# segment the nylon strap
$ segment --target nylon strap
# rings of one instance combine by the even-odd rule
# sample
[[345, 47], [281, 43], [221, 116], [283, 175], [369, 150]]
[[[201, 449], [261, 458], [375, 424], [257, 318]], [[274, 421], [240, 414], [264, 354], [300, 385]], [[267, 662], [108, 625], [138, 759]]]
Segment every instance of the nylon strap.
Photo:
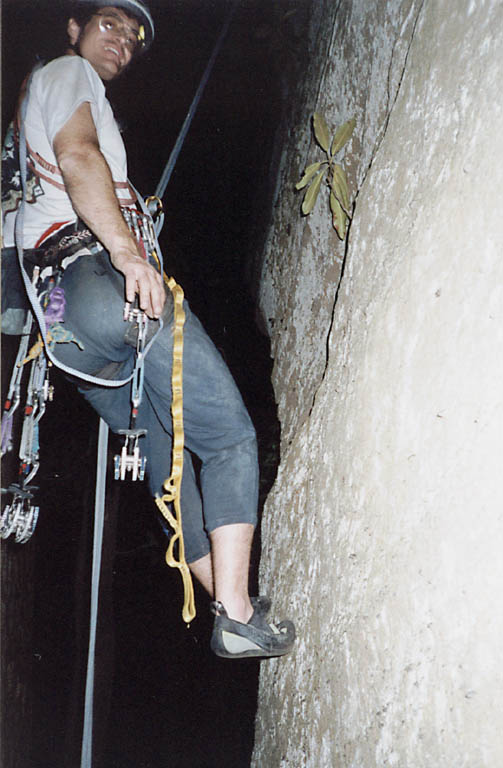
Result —
[[[181, 487], [183, 471], [184, 437], [183, 408], [183, 332], [185, 321], [185, 313], [183, 308], [184, 292], [172, 277], [167, 277], [163, 270], [162, 256], [155, 231], [154, 230], [155, 246], [151, 255], [156, 261], [165, 283], [169, 288], [173, 297], [174, 315], [172, 372], [172, 399], [171, 406], [173, 439], [171, 473], [164, 483], [165, 494], [156, 497], [155, 501], [160, 511], [174, 531], [166, 553], [166, 561], [169, 566], [178, 568], [182, 577], [184, 592], [184, 602], [182, 610], [182, 618], [188, 625], [195, 617], [196, 613], [192, 577], [185, 558], [181, 505]], [[148, 210], [141, 195], [132, 187], [144, 213], [148, 215]], [[178, 559], [174, 553], [174, 548], [178, 543]], [[173, 504], [174, 515], [169, 508], [168, 504]]]
[[[171, 405], [173, 440], [171, 476], [164, 482], [165, 494], [156, 497], [155, 501], [160, 511], [175, 532], [170, 540], [166, 554], [166, 561], [169, 566], [178, 568], [181, 574], [184, 588], [184, 603], [182, 611], [183, 620], [189, 625], [196, 615], [192, 578], [186, 561], [182, 528], [182, 516], [180, 503], [183, 468], [184, 438], [183, 409], [183, 329], [185, 321], [185, 313], [183, 307], [184, 294], [182, 289], [172, 277], [165, 281], [172, 292], [174, 303], [174, 326], [172, 380], [172, 401]], [[178, 543], [178, 559], [173, 550]], [[174, 514], [170, 509], [168, 504], [173, 504]]]

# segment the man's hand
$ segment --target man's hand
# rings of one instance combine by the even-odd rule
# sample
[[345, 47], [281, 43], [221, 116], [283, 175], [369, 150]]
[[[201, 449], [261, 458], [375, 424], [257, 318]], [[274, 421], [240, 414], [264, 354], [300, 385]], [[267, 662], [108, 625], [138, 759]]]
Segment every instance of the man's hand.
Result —
[[101, 151], [89, 103], [85, 102], [79, 106], [54, 138], [53, 147], [68, 194], [78, 215], [87, 224], [110, 254], [112, 265], [125, 276], [125, 297], [130, 303], [134, 302], [135, 294], [138, 293], [140, 307], [152, 318], [160, 317], [164, 305], [165, 297], [162, 276], [142, 258], [135, 239], [123, 218], [115, 192], [110, 169]]
[[133, 303], [135, 298], [135, 294], [138, 294], [140, 307], [150, 318], [155, 319], [161, 315], [165, 299], [165, 293], [162, 276], [146, 261], [137, 252], [136, 243], [132, 242], [133, 248], [122, 246], [110, 252], [111, 261], [113, 266], [125, 276], [125, 293], [126, 301]]

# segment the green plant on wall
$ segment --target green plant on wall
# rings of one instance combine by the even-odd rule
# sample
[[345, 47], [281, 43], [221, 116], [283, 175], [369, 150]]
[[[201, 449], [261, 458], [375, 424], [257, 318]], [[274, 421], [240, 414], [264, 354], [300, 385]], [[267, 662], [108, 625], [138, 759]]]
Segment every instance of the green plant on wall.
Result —
[[303, 176], [295, 188], [299, 190], [306, 188], [301, 210], [304, 215], [310, 214], [314, 207], [324, 179], [329, 190], [329, 200], [333, 226], [342, 241], [346, 235], [348, 222], [352, 218], [349, 212], [350, 202], [346, 174], [343, 166], [335, 161], [336, 156], [351, 138], [356, 122], [354, 118], [346, 122], [338, 128], [331, 139], [325, 117], [317, 112], [313, 114], [312, 127], [316, 141], [326, 154], [327, 159], [313, 163], [306, 168]]

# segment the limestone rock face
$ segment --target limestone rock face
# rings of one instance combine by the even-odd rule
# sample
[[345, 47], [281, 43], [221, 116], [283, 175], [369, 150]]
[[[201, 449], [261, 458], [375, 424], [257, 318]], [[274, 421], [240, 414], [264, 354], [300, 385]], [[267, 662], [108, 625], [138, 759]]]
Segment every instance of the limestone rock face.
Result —
[[[312, 88], [305, 87], [305, 129], [285, 148], [276, 211], [265, 254], [260, 297], [262, 314], [269, 327], [275, 361], [274, 381], [283, 433], [281, 466], [263, 516], [262, 591], [271, 595], [277, 616], [295, 619], [299, 637], [293, 655], [262, 663], [254, 758], [255, 768], [370, 768], [389, 765], [404, 768], [492, 768], [503, 763], [503, 673], [499, 658], [503, 634], [503, 517], [501, 501], [501, 440], [503, 425], [503, 117], [500, 80], [503, 45], [503, 5], [497, 0], [417, 0], [371, 3], [355, 0], [324, 9], [328, 46], [311, 67]], [[358, 124], [345, 156], [356, 204], [347, 246], [338, 243], [325, 202], [306, 220], [297, 213], [293, 186], [317, 151], [310, 141], [309, 116], [317, 108], [333, 126], [354, 115]]]

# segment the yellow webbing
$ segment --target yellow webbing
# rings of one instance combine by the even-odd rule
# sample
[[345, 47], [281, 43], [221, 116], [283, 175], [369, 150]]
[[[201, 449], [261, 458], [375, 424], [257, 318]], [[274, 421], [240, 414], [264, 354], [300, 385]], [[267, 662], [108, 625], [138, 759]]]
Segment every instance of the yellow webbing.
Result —
[[[172, 400], [171, 407], [173, 430], [172, 465], [170, 477], [164, 482], [165, 495], [155, 498], [157, 506], [174, 531], [166, 553], [166, 561], [169, 566], [178, 568], [181, 572], [184, 589], [184, 603], [182, 611], [182, 618], [188, 625], [196, 615], [192, 580], [189, 568], [185, 559], [181, 509], [180, 505], [184, 444], [183, 407], [183, 330], [185, 319], [183, 304], [184, 294], [182, 288], [171, 278], [164, 278], [172, 293], [174, 305], [174, 329], [172, 375]], [[174, 554], [174, 547], [178, 541], [178, 560]], [[167, 506], [173, 503], [174, 515]]]

